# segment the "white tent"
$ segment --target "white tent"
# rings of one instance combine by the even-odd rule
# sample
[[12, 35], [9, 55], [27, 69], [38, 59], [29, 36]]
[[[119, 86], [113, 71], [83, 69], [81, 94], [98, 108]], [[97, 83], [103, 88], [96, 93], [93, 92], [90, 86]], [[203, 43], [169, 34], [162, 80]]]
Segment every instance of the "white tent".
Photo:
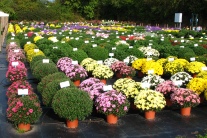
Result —
[[7, 32], [8, 26], [8, 24], [9, 14], [5, 13], [1, 11], [0, 12], [0, 50], [1, 52], [1, 48], [4, 42], [5, 37]]

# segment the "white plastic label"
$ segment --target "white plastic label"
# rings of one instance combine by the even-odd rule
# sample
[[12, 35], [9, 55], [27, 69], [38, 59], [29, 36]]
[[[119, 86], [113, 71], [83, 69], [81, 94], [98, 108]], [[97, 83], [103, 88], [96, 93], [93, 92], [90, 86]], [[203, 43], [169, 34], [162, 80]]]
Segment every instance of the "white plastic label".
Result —
[[174, 58], [169, 58], [168, 61], [174, 61]]
[[28, 89], [18, 89], [18, 95], [28, 95]]
[[180, 87], [182, 84], [182, 80], [177, 80], [179, 81], [173, 81], [176, 86]]
[[93, 44], [92, 47], [97, 47], [97, 44]]
[[116, 47], [112, 47], [112, 50], [116, 50]]
[[77, 51], [78, 49], [77, 48], [73, 48], [73, 51]]
[[34, 49], [34, 52], [39, 52], [39, 49]]
[[194, 47], [197, 47], [198, 45], [199, 44], [194, 44]]
[[104, 92], [105, 91], [109, 91], [112, 90], [112, 85], [106, 85], [104, 86], [103, 87]]
[[14, 52], [17, 53], [21, 50], [18, 49], [15, 49]]
[[85, 43], [89, 43], [89, 41], [85, 41]]
[[64, 81], [66, 82], [61, 82], [60, 85], [61, 88], [69, 87], [70, 85], [69, 81]]
[[72, 61], [72, 65], [73, 63], [74, 65], [79, 63], [77, 62], [79, 61]]
[[12, 62], [12, 66], [15, 67], [13, 66], [18, 66], [19, 63], [17, 62]]
[[184, 46], [180, 46], [180, 48], [184, 48]]
[[195, 57], [191, 57], [190, 60], [191, 61], [195, 61]]
[[114, 56], [114, 53], [109, 53], [109, 55], [110, 57]]
[[43, 59], [43, 63], [49, 63], [49, 59]]
[[28, 40], [27, 44], [31, 44], [30, 40], [29, 42]]
[[129, 46], [129, 48], [133, 48], [133, 46]]

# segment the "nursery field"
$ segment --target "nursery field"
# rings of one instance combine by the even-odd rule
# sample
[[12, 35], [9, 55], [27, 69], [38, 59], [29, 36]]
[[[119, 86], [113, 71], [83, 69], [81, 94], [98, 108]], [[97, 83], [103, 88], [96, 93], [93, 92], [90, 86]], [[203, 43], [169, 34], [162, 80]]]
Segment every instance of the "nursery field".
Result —
[[136, 137], [201, 137], [206, 134], [207, 121], [206, 117], [207, 113], [207, 57], [207, 38], [205, 30], [197, 32], [191, 30], [171, 28], [162, 28], [150, 26], [137, 26], [109, 21], [111, 22], [103, 22], [96, 26], [91, 23], [79, 22], [73, 23], [69, 22], [61, 23], [28, 22], [14, 23], [9, 24], [7, 35], [0, 56], [1, 85], [0, 86], [1, 91], [0, 106], [1, 116], [0, 137], [64, 137], [121, 137], [125, 138]]

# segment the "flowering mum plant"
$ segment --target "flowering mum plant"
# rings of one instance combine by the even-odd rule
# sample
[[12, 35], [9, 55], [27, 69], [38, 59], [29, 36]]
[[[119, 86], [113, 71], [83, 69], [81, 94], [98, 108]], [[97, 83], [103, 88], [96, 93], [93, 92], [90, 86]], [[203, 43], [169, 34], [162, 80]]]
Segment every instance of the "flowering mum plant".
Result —
[[11, 43], [10, 43], [6, 45], [6, 51], [7, 53], [14, 50], [15, 49], [20, 49], [20, 46], [15, 42]]
[[120, 72], [121, 68], [127, 65], [122, 61], [117, 61], [113, 63], [110, 67], [114, 72]]
[[19, 98], [18, 98], [10, 103], [8, 106], [7, 111], [7, 116], [8, 120], [12, 121], [14, 124], [18, 124], [22, 123], [27, 124], [34, 123], [38, 120], [42, 113], [42, 109], [41, 109], [39, 101], [38, 103], [36, 98], [35, 100], [32, 99], [28, 96], [24, 96]]
[[14, 82], [18, 80], [25, 80], [27, 76], [27, 70], [24, 64], [25, 63], [20, 62], [22, 61], [18, 61], [17, 60], [18, 64], [17, 66], [12, 66], [10, 62], [8, 68], [8, 69], [6, 73], [6, 77], [9, 81]]
[[150, 85], [150, 89], [154, 89], [153, 90], [157, 87], [157, 85], [165, 81], [164, 79], [157, 75], [152, 74], [148, 74], [150, 75], [144, 77], [143, 79], [142, 77], [141, 83], [148, 83]]
[[199, 78], [207, 79], [207, 72], [205, 71], [200, 71], [202, 72], [198, 73], [196, 77]]
[[60, 58], [56, 64], [59, 69], [64, 72], [72, 63], [72, 59], [67, 57], [64, 57]]
[[174, 62], [181, 64], [184, 68], [190, 63], [185, 59], [175, 59]]
[[168, 75], [172, 75], [171, 76], [178, 72], [183, 72], [184, 71], [184, 67], [180, 64], [176, 62], [172, 62], [174, 61], [170, 62], [169, 62], [165, 64], [164, 69], [164, 74]]
[[196, 61], [192, 62], [191, 62], [185, 67], [187, 68], [185, 68], [187, 72], [194, 74], [196, 73], [196, 74], [202, 71], [202, 67], [206, 67], [206, 65], [204, 63]]
[[117, 116], [119, 117], [125, 115], [128, 111], [130, 103], [129, 102], [125, 95], [121, 94], [123, 93], [117, 92], [116, 90], [112, 90], [104, 93], [102, 93], [96, 98], [95, 103], [96, 109], [97, 111], [106, 115], [112, 114]]
[[136, 60], [132, 63], [132, 67], [138, 70], [141, 70], [143, 65], [147, 60], [143, 58], [144, 59], [138, 59]]
[[141, 89], [142, 89], [140, 84], [139, 82], [135, 82], [134, 80], [126, 78], [122, 78], [117, 80], [116, 80], [114, 84], [113, 85], [113, 89], [114, 89], [124, 94], [124, 96], [125, 94], [127, 98], [132, 99], [138, 94]]
[[92, 73], [92, 74], [95, 78], [102, 79], [107, 79], [112, 78], [114, 74], [112, 70], [110, 69], [111, 68], [105, 65], [100, 64], [96, 67], [95, 68]]
[[45, 56], [43, 52], [40, 50], [37, 52], [35, 52], [35, 49], [31, 49], [27, 51], [26, 54], [26, 55], [28, 62], [31, 62], [33, 57], [40, 55], [41, 55]]
[[152, 60], [148, 61], [146, 61], [143, 65], [141, 70], [143, 74], [148, 74], [149, 69], [150, 70], [153, 70], [153, 74], [160, 75], [164, 74], [163, 73], [163, 68], [161, 64]]
[[74, 81], [77, 80], [81, 80], [87, 77], [88, 76], [86, 70], [81, 66], [77, 64], [70, 64], [72, 65], [68, 66], [69, 67], [65, 69], [65, 73], [67, 77], [68, 77], [72, 80]]
[[120, 40], [116, 42], [115, 41], [116, 46], [121, 45], [125, 45], [129, 46], [129, 44], [124, 40]]
[[192, 90], [199, 95], [205, 91], [206, 89], [207, 91], [207, 81], [205, 79], [199, 78], [192, 78], [186, 86], [186, 88], [187, 88], [191, 90]]
[[6, 94], [6, 95], [8, 98], [11, 97], [17, 97], [18, 93], [18, 89], [28, 89], [28, 94], [29, 96], [32, 92], [33, 94], [33, 89], [29, 82], [25, 80], [20, 80], [13, 82], [8, 88]]
[[117, 59], [115, 58], [108, 58], [104, 60], [104, 65], [106, 65], [110, 67], [112, 64], [120, 60]]
[[192, 78], [192, 76], [186, 72], [178, 72], [176, 73], [172, 76], [171, 76], [170, 80], [174, 82], [178, 81], [182, 81], [182, 85], [179, 87], [186, 87], [186, 86]]
[[30, 50], [38, 48], [36, 44], [32, 43], [27, 44], [29, 43], [25, 44], [24, 46], [24, 50], [26, 53], [29, 49]]
[[158, 51], [155, 49], [148, 47], [141, 47], [137, 48], [142, 52], [144, 52], [142, 53], [146, 56], [145, 57], [153, 56], [151, 57], [159, 57], [160, 54], [159, 51]]
[[135, 96], [134, 101], [134, 105], [139, 109], [143, 111], [159, 111], [163, 109], [166, 105], [166, 102], [163, 94], [154, 90], [147, 89], [149, 90], [141, 90], [139, 94]]
[[14, 49], [10, 51], [7, 53], [7, 61], [9, 62], [14, 61], [18, 61], [18, 60], [23, 62], [26, 61], [26, 57], [24, 51], [21, 49]]
[[80, 64], [82, 66], [85, 68], [88, 64], [90, 64], [94, 62], [95, 62], [97, 61], [91, 58], [86, 58], [82, 60]]
[[125, 62], [126, 65], [130, 65], [131, 67], [131, 65], [134, 61], [138, 59], [138, 58], [132, 55], [128, 56], [122, 61]]
[[173, 103], [178, 105], [182, 108], [189, 107], [193, 107], [197, 106], [200, 102], [200, 98], [198, 94], [197, 94], [193, 91], [189, 89], [185, 88], [177, 88], [176, 93], [175, 91], [172, 95], [171, 93], [171, 99]]
[[170, 98], [170, 96], [174, 91], [175, 93], [175, 91], [177, 87], [173, 82], [173, 81], [168, 80], [163, 82], [159, 84], [158, 84], [155, 90], [162, 93], [164, 96]]
[[99, 80], [100, 79], [93, 78], [89, 78], [81, 82], [81, 83], [79, 87], [81, 90], [86, 91], [89, 95], [91, 99], [95, 99], [99, 94], [103, 92], [103, 86], [106, 85]]
[[127, 66], [122, 67], [120, 71], [118, 72], [124, 77], [134, 77], [136, 73], [135, 69], [130, 66], [129, 66], [125, 65]]

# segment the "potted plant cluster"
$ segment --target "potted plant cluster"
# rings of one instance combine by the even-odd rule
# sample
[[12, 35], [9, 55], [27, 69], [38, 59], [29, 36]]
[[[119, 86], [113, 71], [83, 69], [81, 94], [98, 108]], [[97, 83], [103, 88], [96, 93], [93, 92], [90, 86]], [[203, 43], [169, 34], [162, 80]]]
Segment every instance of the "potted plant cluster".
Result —
[[116, 91], [117, 90], [112, 90], [99, 94], [95, 101], [96, 110], [101, 113], [107, 116], [107, 122], [110, 124], [116, 124], [118, 120], [118, 117], [125, 115], [128, 111], [130, 103], [129, 102], [126, 96], [121, 93]]
[[175, 90], [177, 91], [172, 94], [171, 95], [171, 99], [173, 103], [174, 104], [175, 104], [181, 108], [181, 115], [186, 116], [190, 116], [191, 112], [191, 107], [195, 107], [196, 106], [200, 103], [200, 99], [199, 95], [192, 91], [192, 90], [185, 88], [178, 88]]
[[134, 101], [135, 106], [142, 111], [146, 112], [145, 113], [145, 118], [148, 119], [154, 119], [155, 117], [155, 112], [161, 111], [166, 105], [166, 102], [163, 94], [154, 90], [146, 89], [144, 90], [142, 90], [135, 96]]
[[52, 103], [52, 107], [55, 113], [61, 117], [67, 120], [67, 127], [72, 128], [77, 128], [78, 126], [78, 120], [82, 120], [86, 117], [91, 114], [93, 106], [93, 102], [87, 93], [77, 88], [63, 88], [58, 91], [57, 92], [53, 98]]

